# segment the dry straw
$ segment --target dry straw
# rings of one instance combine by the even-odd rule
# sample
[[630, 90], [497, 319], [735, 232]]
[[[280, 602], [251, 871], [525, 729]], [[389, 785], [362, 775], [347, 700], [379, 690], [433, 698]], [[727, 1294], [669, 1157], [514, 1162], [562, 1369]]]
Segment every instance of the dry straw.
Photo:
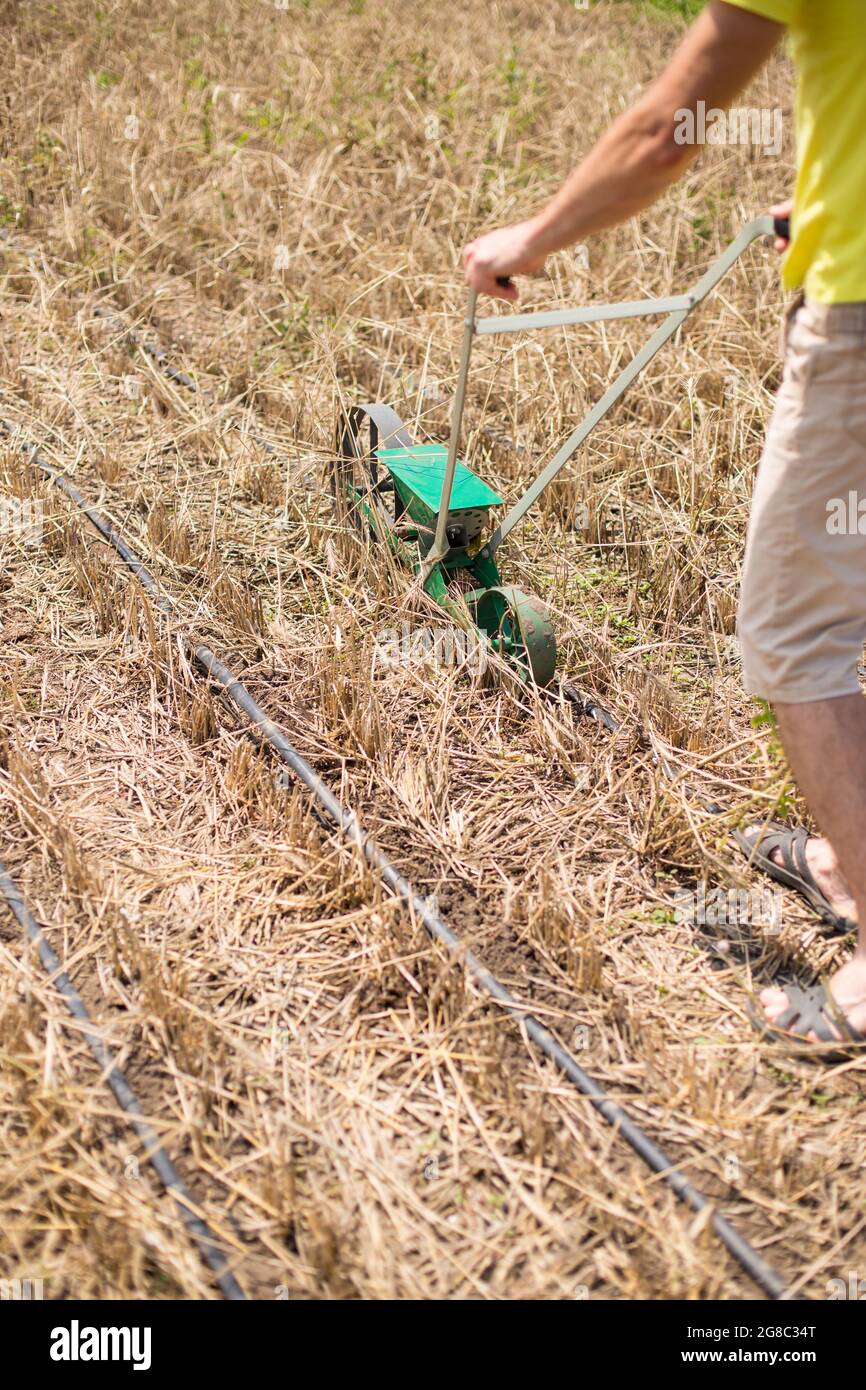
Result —
[[[386, 628], [438, 622], [400, 578], [335, 527], [323, 479], [338, 401], [381, 395], [436, 440], [444, 438], [463, 298], [455, 257], [470, 232], [531, 209], [665, 56], [675, 26], [625, 4], [580, 11], [562, 3], [454, 6], [443, 24], [441, 4], [134, 4], [104, 15], [74, 0], [7, 25], [2, 392], [26, 434], [48, 422], [48, 455], [74, 473], [181, 598], [184, 622], [244, 671], [247, 684], [393, 857], [509, 986], [557, 1031], [785, 1275], [816, 1297], [861, 1259], [857, 1224], [866, 1193], [859, 1125], [862, 1065], [817, 1070], [782, 1061], [754, 1040], [742, 1013], [747, 987], [791, 972], [807, 979], [845, 956], [791, 900], [781, 930], [673, 920], [678, 891], [745, 882], [726, 843], [729, 823], [770, 812], [791, 788], [776, 748], [741, 690], [731, 638], [748, 495], [777, 373], [777, 267], [757, 248], [639, 381], [508, 550], [509, 573], [550, 602], [561, 638], [563, 673], [619, 715], [617, 739], [559, 709], [422, 664], [374, 665], [376, 637]], [[245, 1288], [264, 1297], [746, 1297], [752, 1286], [604, 1126], [459, 979], [294, 796], [190, 671], [184, 651], [59, 499], [42, 496], [42, 545], [0, 537], [0, 834], [6, 859], [215, 1229], [232, 1229]], [[0, 1274], [45, 1279], [47, 1297], [203, 1296], [202, 1268], [129, 1141], [91, 1062], [12, 928], [0, 927]], [[674, 293], [692, 282], [742, 222], [787, 190], [791, 161], [737, 145], [709, 150], [655, 211], [589, 246], [589, 262], [562, 254], [525, 291], [526, 306]], [[638, 325], [555, 333], [535, 347], [481, 345], [467, 417], [471, 460], [509, 498], [641, 339]], [[100, 305], [167, 345], [207, 392], [192, 397], [128, 344]], [[788, 110], [792, 72], [780, 57], [746, 100]], [[691, 792], [662, 776], [643, 736], [684, 750]], [[11, 452], [2, 459], [4, 495], [33, 496], [33, 484]], [[253, 449], [235, 425], [244, 419], [284, 453]], [[696, 792], [730, 807], [729, 817], [706, 817]]]

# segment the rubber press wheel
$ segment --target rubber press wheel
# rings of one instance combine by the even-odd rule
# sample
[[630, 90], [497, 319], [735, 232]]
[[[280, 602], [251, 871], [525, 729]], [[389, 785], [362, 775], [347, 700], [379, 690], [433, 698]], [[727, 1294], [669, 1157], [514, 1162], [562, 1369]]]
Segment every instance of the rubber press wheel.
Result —
[[512, 586], [489, 588], [478, 599], [475, 611], [477, 626], [485, 632], [495, 650], [517, 667], [522, 677], [530, 676], [538, 686], [546, 686], [553, 677], [556, 664], [556, 643], [553, 629], [544, 606], [537, 597]]

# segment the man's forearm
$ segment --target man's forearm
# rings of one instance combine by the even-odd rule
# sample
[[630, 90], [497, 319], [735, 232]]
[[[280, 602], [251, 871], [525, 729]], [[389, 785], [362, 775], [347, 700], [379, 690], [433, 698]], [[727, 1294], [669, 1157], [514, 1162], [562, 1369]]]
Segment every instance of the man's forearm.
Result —
[[695, 146], [675, 142], [678, 112], [692, 110], [702, 100], [708, 108], [726, 106], [762, 66], [785, 30], [783, 26], [733, 6], [714, 0], [689, 30], [664, 73], [634, 107], [617, 119], [540, 215], [531, 221], [534, 248], [546, 254], [581, 240], [587, 235], [623, 220], [650, 205], [681, 174], [698, 151]]
[[679, 113], [695, 111], [701, 101], [708, 108], [728, 106], [766, 61], [784, 32], [784, 26], [720, 0], [712, 0], [688, 31], [662, 75], [631, 109], [618, 118], [540, 214], [514, 226], [488, 233], [468, 245], [463, 254], [468, 280], [476, 289], [513, 300], [518, 292], [505, 277], [540, 269], [547, 255], [629, 217], [651, 204], [685, 169], [697, 152], [696, 146], [676, 142]]
[[[677, 146], [665, 157], [667, 120], [650, 109], [632, 108], [614, 123], [586, 158], [572, 173], [547, 207], [530, 222], [533, 249], [545, 255], [582, 241], [591, 234], [622, 221], [650, 205], [684, 170], [696, 152], [690, 146]], [[669, 125], [673, 129], [673, 113]]]

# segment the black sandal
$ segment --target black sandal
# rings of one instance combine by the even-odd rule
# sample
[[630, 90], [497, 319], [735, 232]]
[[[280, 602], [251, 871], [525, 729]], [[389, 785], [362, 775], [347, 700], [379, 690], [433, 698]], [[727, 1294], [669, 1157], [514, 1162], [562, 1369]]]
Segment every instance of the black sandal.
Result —
[[[802, 1053], [831, 1062], [843, 1062], [863, 1054], [866, 1037], [849, 1023], [830, 994], [826, 984], [822, 982], [806, 988], [791, 984], [780, 985], [787, 997], [789, 1006], [774, 1023], [768, 1019], [758, 1000], [753, 1000], [748, 1011], [753, 1025], [768, 1040], [782, 1043], [792, 1052]], [[817, 1035], [817, 1043], [807, 1036], [811, 1031]]]
[[[759, 868], [777, 881], [799, 893], [834, 933], [842, 934], [857, 931], [857, 924], [846, 917], [837, 914], [815, 880], [806, 857], [806, 844], [810, 836], [803, 826], [792, 829], [772, 821], [767, 826], [749, 833], [738, 830], [733, 831], [733, 837], [750, 864]], [[769, 856], [775, 848], [780, 851], [783, 864], [777, 864]]]

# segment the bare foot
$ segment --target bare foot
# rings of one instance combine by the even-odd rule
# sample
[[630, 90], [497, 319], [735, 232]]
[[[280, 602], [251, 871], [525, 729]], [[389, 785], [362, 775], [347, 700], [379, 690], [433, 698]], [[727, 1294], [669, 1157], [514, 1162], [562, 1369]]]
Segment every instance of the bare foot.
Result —
[[[848, 884], [841, 872], [835, 853], [829, 841], [822, 837], [810, 836], [807, 841], [805, 850], [807, 862], [816, 882], [838, 916], [857, 922], [857, 909]], [[785, 868], [780, 849], [774, 849], [769, 856], [773, 863]], [[763, 828], [759, 823], [749, 827], [748, 834], [760, 834]]]
[[[866, 1035], [866, 953], [858, 949], [852, 959], [835, 974], [830, 982], [829, 991], [838, 1009], [852, 1027]], [[775, 1024], [790, 1004], [784, 989], [777, 987], [769, 987], [761, 992], [760, 999], [768, 1021]], [[806, 1036], [811, 1041], [818, 1041], [817, 1036], [811, 1031]], [[836, 1035], [842, 1040], [841, 1032], [835, 1028]]]

